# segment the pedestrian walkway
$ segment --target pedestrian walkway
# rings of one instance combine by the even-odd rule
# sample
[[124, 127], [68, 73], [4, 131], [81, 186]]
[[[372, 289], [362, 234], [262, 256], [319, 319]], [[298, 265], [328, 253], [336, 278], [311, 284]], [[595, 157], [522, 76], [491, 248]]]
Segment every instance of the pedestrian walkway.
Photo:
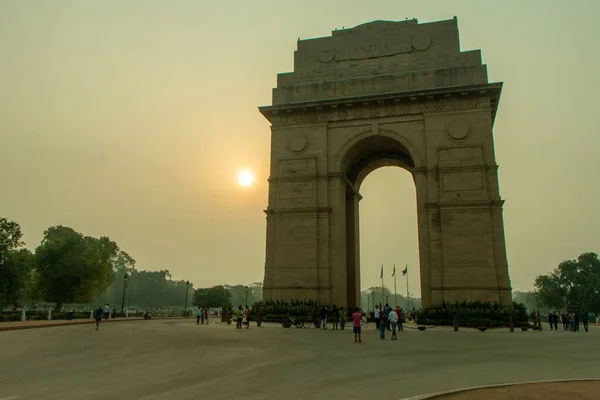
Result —
[[[80, 319], [76, 320], [41, 320], [19, 321], [0, 322], [0, 332], [5, 331], [41, 328], [74, 325], [92, 324], [96, 323], [94, 319]], [[117, 318], [105, 320], [102, 320], [102, 323], [127, 322], [144, 320], [144, 317], [129, 317], [127, 318]], [[190, 317], [153, 317], [153, 319], [163, 320], [178, 319], [193, 319]]]

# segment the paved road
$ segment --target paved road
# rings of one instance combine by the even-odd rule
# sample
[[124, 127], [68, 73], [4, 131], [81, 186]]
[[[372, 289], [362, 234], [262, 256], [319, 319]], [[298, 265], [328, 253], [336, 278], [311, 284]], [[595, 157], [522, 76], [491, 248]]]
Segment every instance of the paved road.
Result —
[[156, 320], [103, 325], [99, 331], [88, 325], [5, 332], [0, 333], [0, 398], [59, 400], [78, 399], [143, 400], [172, 399], [233, 399], [297, 398], [306, 399], [360, 399], [380, 397], [395, 399], [426, 393], [479, 385], [535, 380], [600, 377], [599, 327], [589, 333], [549, 332], [463, 331], [456, 333], [438, 329], [423, 332], [409, 330], [401, 334], [398, 341], [380, 341], [372, 326], [366, 333], [363, 344], [354, 344], [351, 331], [321, 331], [314, 329], [285, 329], [275, 325], [239, 331], [228, 325], [195, 326], [195, 322], [184, 320], [162, 321]]

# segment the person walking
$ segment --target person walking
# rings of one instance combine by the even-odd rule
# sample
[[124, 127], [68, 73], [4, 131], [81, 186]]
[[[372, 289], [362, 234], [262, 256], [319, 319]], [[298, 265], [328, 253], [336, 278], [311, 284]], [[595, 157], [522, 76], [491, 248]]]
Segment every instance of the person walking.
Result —
[[386, 325], [384, 321], [381, 321], [379, 325], [380, 339], [384, 340], [385, 339], [385, 335]]
[[109, 319], [110, 313], [110, 307], [108, 303], [104, 306], [103, 311], [103, 319]]
[[397, 326], [398, 322], [398, 316], [397, 312], [393, 311], [389, 312], [389, 317], [388, 317], [392, 333], [391, 340], [397, 340], [396, 331]]
[[585, 332], [589, 332], [588, 327], [589, 316], [587, 312], [583, 312], [585, 313], [582, 313], [581, 318], [584, 328]]
[[236, 317], [236, 329], [240, 329], [242, 328], [243, 314], [242, 307], [240, 304], [239, 306], [235, 313]]
[[344, 309], [344, 307], [340, 307], [339, 313], [340, 323], [340, 329], [343, 330], [344, 330], [347, 318], [346, 312]]
[[576, 313], [572, 312], [569, 314], [570, 330], [573, 332], [575, 332], [575, 314]]
[[402, 309], [398, 306], [397, 305], [395, 312], [397, 314], [398, 320], [398, 331], [403, 331], [402, 318], [403, 314], [402, 313]]
[[333, 326], [333, 330], [338, 330], [339, 316], [339, 311], [336, 306], [337, 305], [333, 305], [333, 311], [332, 309], [333, 318], [333, 322], [332, 320]]
[[557, 331], [558, 321], [559, 317], [556, 311], [553, 311], [553, 315], [552, 313], [553, 318], [554, 330]]
[[[201, 324], [200, 323], [201, 317], [203, 320], [202, 316], [203, 312], [201, 308], [198, 306], [197, 305], [195, 312], [197, 321], [197, 325]], [[201, 322], [204, 323], [204, 321]]]
[[389, 315], [391, 311], [391, 308], [387, 302], [383, 310], [383, 316], [384, 324], [387, 330], [390, 330], [389, 321]]
[[94, 316], [96, 325], [96, 329], [94, 330], [98, 331], [99, 330], [99, 326], [103, 316], [104, 312], [103, 308], [99, 305], [95, 310], [94, 312]]
[[553, 330], [553, 316], [552, 312], [548, 312], [548, 317], [547, 315], [549, 326], [550, 326], [550, 330]]
[[249, 329], [250, 321], [251, 312], [249, 307], [247, 304], [245, 312], [246, 322], [246, 329]]
[[320, 312], [320, 316], [319, 314], [321, 325], [321, 329], [323, 330], [327, 330], [327, 307], [325, 306], [323, 306]]
[[375, 305], [374, 313], [374, 317], [376, 326], [376, 329], [379, 329], [380, 323], [380, 311], [378, 307], [378, 305]]
[[360, 308], [356, 307], [355, 311], [352, 315], [353, 323], [354, 343], [362, 343], [361, 336], [361, 326], [362, 314], [359, 309]]
[[566, 332], [568, 329], [568, 317], [566, 313], [563, 313], [561, 316], [562, 321], [563, 325], [563, 328]]
[[206, 307], [204, 309], [204, 319], [207, 325], [208, 323], [209, 325], [209, 309], [210, 308]]

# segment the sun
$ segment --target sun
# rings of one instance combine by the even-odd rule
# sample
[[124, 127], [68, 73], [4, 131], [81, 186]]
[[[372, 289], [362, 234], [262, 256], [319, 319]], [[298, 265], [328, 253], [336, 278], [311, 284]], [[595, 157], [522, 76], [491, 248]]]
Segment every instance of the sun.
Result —
[[238, 182], [241, 186], [248, 187], [252, 185], [254, 183], [255, 179], [253, 173], [247, 170], [243, 170], [238, 173]]

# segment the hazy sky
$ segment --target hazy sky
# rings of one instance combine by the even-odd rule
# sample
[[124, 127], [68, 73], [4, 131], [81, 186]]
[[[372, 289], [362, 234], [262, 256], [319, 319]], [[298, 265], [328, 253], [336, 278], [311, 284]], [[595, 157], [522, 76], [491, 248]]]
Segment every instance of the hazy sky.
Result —
[[[46, 227], [58, 224], [70, 226], [86, 235], [108, 235], [137, 260], [139, 269], [169, 269], [175, 278], [191, 279], [196, 287], [225, 283], [246, 283], [263, 279], [270, 127], [255, 107], [269, 104], [277, 72], [292, 71], [297, 38], [323, 37], [336, 28], [351, 27], [371, 20], [417, 18], [421, 23], [458, 16], [462, 50], [481, 49], [490, 80], [505, 82], [495, 126], [495, 138], [501, 193], [506, 201], [504, 211], [510, 273], [514, 289], [530, 289], [534, 277], [585, 251], [600, 251], [600, 156], [598, 93], [600, 89], [600, 1], [481, 1], [369, 1], [359, 0], [249, 1], [159, 0], [119, 1], [1, 0], [0, 13], [0, 215], [21, 223], [28, 247], [36, 247]], [[362, 185], [361, 220], [362, 288], [379, 284], [379, 267], [384, 262], [388, 278], [393, 264], [409, 264], [411, 292], [419, 293], [415, 190], [410, 174], [394, 167], [374, 171]], [[249, 167], [257, 176], [256, 185], [244, 189], [237, 184], [236, 173]], [[405, 279], [397, 282], [404, 293]]]

